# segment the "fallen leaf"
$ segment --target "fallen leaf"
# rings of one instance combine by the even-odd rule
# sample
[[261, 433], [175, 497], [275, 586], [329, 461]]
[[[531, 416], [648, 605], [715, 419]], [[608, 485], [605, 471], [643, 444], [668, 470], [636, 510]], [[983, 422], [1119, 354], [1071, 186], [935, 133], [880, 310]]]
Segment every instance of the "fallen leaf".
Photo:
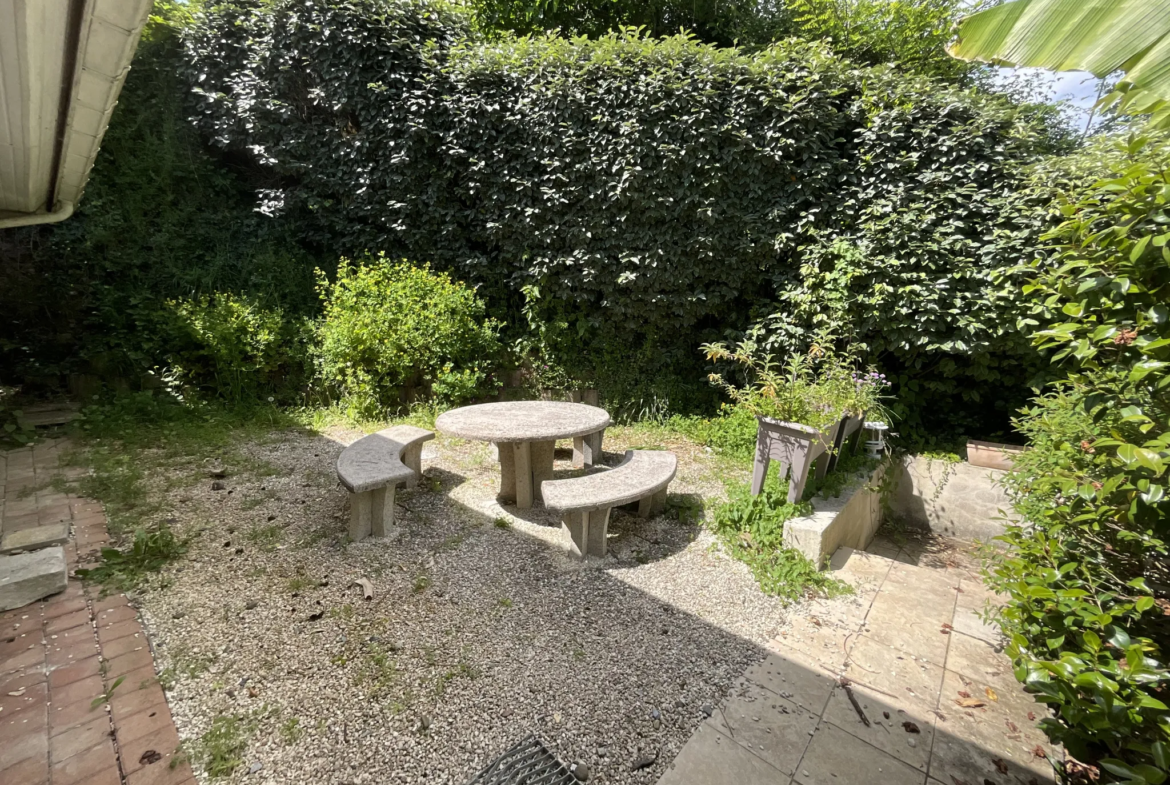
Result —
[[960, 698], [955, 700], [955, 703], [961, 707], [966, 708], [978, 708], [983, 707], [987, 704], [980, 699], [968, 697], [966, 698]]
[[920, 730], [918, 726], [913, 722], [909, 721], [902, 722], [904, 730], [908, 733], [915, 734], [919, 734]]
[[998, 772], [1002, 775], [1007, 775], [1009, 770], [1007, 765], [1005, 761], [1000, 758], [996, 758], [992, 760]]
[[958, 690], [958, 695], [963, 698], [970, 698], [971, 696], [972, 695], [968, 692], [964, 690], [960, 690], [959, 692]]
[[954, 629], [952, 625], [948, 623], [943, 623], [941, 628], [943, 632], [948, 633]]
[[373, 599], [373, 587], [371, 582], [364, 578], [360, 578], [355, 581], [355, 585], [359, 585], [363, 592], [364, 599], [368, 601]]
[[147, 765], [155, 763], [162, 759], [162, 755], [154, 749], [148, 749], [142, 753], [139, 762], [142, 765]]
[[985, 687], [985, 693], [990, 700], [994, 702], [998, 700], [998, 696], [996, 692], [990, 687]]
[[1031, 750], [1034, 757], [1041, 758], [1047, 758], [1046, 751], [1038, 744]]
[[890, 718], [890, 713], [887, 711], [883, 711], [883, 717], [887, 720], [891, 719]]
[[822, 622], [817, 618], [815, 617], [809, 617], [809, 619], [815, 626], [820, 627], [822, 626]]
[[251, 698], [255, 698], [259, 696], [260, 693], [259, 690], [253, 687], [248, 687], [248, 693]]
[[1034, 712], [1030, 711], [1027, 714], [1029, 721], [1035, 721], [1036, 718]]
[[1005, 721], [1010, 731], [1014, 733], [1019, 732], [1018, 726], [1012, 721], [1009, 719]]

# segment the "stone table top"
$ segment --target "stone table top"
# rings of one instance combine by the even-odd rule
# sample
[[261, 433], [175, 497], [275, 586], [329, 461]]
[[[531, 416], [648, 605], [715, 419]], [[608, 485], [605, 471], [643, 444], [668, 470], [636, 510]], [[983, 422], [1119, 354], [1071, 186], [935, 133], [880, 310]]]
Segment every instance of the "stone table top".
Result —
[[517, 401], [480, 404], [451, 410], [440, 415], [436, 421], [436, 428], [446, 434], [462, 438], [500, 443], [508, 443], [564, 439], [587, 435], [602, 430], [610, 424], [610, 417], [603, 409], [585, 404], [549, 401]]

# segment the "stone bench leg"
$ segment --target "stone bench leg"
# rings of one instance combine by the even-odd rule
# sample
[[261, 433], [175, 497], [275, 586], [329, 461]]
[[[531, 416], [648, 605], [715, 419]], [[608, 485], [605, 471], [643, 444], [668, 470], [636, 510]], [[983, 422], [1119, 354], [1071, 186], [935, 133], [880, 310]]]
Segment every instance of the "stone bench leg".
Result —
[[667, 490], [664, 489], [656, 493], [647, 496], [639, 500], [638, 507], [637, 516], [641, 518], [649, 518], [660, 514], [664, 511], [666, 502]]
[[371, 508], [371, 525], [373, 537], [385, 537], [396, 535], [398, 530], [394, 522], [395, 488], [393, 484], [373, 492]]
[[373, 491], [364, 492], [351, 494], [351, 515], [349, 529], [350, 540], [354, 542], [361, 541], [371, 534], [371, 514]]
[[357, 542], [370, 536], [385, 537], [394, 532], [394, 486], [357, 493], [351, 495], [351, 515], [349, 533], [351, 541]]
[[569, 512], [564, 514], [562, 530], [564, 539], [571, 555], [581, 558], [592, 556], [603, 558], [606, 554], [606, 538], [610, 512], [610, 508], [588, 512]]
[[403, 452], [402, 459], [403, 464], [413, 471], [413, 476], [407, 480], [405, 484], [407, 489], [413, 489], [417, 487], [422, 473], [421, 455], [422, 449], [422, 443], [407, 447]]

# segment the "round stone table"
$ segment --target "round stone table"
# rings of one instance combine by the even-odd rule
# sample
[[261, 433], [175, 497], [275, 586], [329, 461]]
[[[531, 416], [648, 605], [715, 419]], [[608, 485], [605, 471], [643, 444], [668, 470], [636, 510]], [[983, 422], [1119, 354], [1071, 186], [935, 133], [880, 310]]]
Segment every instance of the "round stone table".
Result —
[[540, 498], [540, 486], [543, 481], [552, 478], [555, 443], [558, 439], [574, 439], [574, 466], [581, 467], [600, 458], [600, 439], [586, 439], [603, 431], [610, 423], [610, 416], [601, 408], [584, 404], [552, 401], [518, 401], [481, 404], [450, 410], [437, 417], [436, 428], [445, 434], [461, 438], [491, 442], [496, 445], [501, 469], [500, 500], [514, 501], [519, 508], [532, 508], [534, 498]]

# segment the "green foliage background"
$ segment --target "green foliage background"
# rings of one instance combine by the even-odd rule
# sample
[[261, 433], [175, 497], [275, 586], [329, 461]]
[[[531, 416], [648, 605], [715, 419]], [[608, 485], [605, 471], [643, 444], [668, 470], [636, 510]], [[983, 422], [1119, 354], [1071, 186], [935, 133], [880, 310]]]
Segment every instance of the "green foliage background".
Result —
[[0, 232], [0, 314], [0, 377], [53, 384], [63, 376], [80, 374], [135, 387], [152, 368], [161, 372], [181, 353], [185, 365], [201, 366], [204, 361], [185, 352], [193, 337], [173, 311], [175, 303], [218, 293], [246, 296], [256, 309], [282, 309], [288, 315], [307, 312], [315, 306], [313, 266], [319, 262], [310, 248], [293, 240], [283, 226], [254, 212], [254, 192], [242, 182], [238, 164], [209, 155], [196, 131], [185, 120], [185, 85], [180, 78], [181, 52], [174, 29], [157, 17], [145, 34], [76, 215], [60, 225]]
[[485, 317], [485, 307], [472, 290], [446, 276], [405, 262], [393, 263], [381, 255], [352, 262], [343, 259], [333, 283], [320, 274], [319, 287], [325, 310], [316, 328], [312, 356], [324, 392], [346, 403], [352, 417], [377, 419], [388, 404], [409, 403], [424, 397], [434, 397], [451, 406], [496, 390], [491, 371], [498, 363], [501, 350], [497, 337], [498, 324]]
[[[1013, 329], [1020, 305], [1002, 282], [1051, 222], [1052, 176], [1030, 179], [1028, 171], [1067, 145], [1047, 112], [964, 87], [843, 60], [816, 44], [790, 40], [752, 52], [711, 46], [683, 36], [653, 41], [628, 30], [592, 40], [486, 34], [484, 21], [453, 7], [414, 0], [339, 0], [311, 5], [281, 1], [217, 4], [194, 19], [179, 5], [155, 21], [141, 47], [78, 217], [60, 226], [4, 234], [14, 260], [0, 271], [0, 375], [7, 379], [103, 379], [124, 386], [179, 383], [206, 397], [306, 401], [322, 393], [317, 367], [305, 361], [321, 305], [314, 293], [314, 268], [332, 278], [338, 258], [378, 251], [432, 265], [471, 285], [501, 323], [504, 345], [529, 349], [582, 383], [601, 386], [608, 408], [622, 419], [715, 411], [719, 401], [697, 347], [705, 342], [749, 337], [777, 355], [804, 349], [811, 334], [829, 325], [893, 378], [904, 438], [1001, 434], [1044, 365]], [[901, 61], [877, 36], [881, 9], [858, 7], [856, 24], [872, 28], [863, 62]], [[928, 2], [911, 9], [924, 30], [952, 11]], [[851, 52], [831, 30], [814, 33]], [[793, 7], [811, 21], [825, 9]]]
[[1069, 375], [1067, 379], [1034, 402], [1017, 423], [1033, 447], [1017, 459], [1007, 482], [1013, 504], [1023, 520], [1003, 536], [1011, 549], [995, 562], [989, 584], [1011, 598], [999, 615], [1019, 679], [1056, 713], [1039, 724], [1078, 760], [1102, 766], [1109, 781], [1159, 785], [1170, 772], [1170, 712], [1166, 692], [1170, 677], [1166, 664], [1170, 603], [1167, 597], [1167, 478], [1170, 467], [1170, 379], [1164, 372], [1170, 360], [1170, 230], [1170, 144], [1136, 138], [1118, 149], [1092, 148], [1084, 158], [1107, 163], [1108, 176], [1061, 203], [1062, 224], [1045, 236], [1057, 250], [1059, 267], [1030, 264], [1025, 288], [1033, 306], [1021, 324]]
[[535, 318], [548, 353], [576, 377], [596, 381], [617, 413], [639, 416], [711, 409], [715, 402], [695, 347], [705, 341], [751, 336], [776, 353], [796, 350], [828, 319], [896, 380], [904, 433], [922, 437], [966, 412], [958, 428], [985, 436], [1001, 430], [1042, 367], [1031, 348], [1013, 331], [1019, 305], [995, 281], [1033, 251], [1049, 220], [1050, 191], [1033, 191], [1026, 168], [1066, 145], [1047, 113], [971, 90], [879, 68], [860, 68], [818, 46], [789, 40], [749, 55], [680, 36], [655, 41], [627, 31], [593, 39], [476, 37], [475, 22], [448, 8], [409, 1], [346, 0], [308, 7], [285, 1], [256, 6], [219, 5], [187, 31], [184, 71], [196, 99], [194, 119], [204, 136], [246, 167], [263, 211], [295, 229], [300, 245], [345, 254], [376, 248], [396, 257], [426, 260], [473, 285], [505, 322], [505, 340], [518, 341]]

